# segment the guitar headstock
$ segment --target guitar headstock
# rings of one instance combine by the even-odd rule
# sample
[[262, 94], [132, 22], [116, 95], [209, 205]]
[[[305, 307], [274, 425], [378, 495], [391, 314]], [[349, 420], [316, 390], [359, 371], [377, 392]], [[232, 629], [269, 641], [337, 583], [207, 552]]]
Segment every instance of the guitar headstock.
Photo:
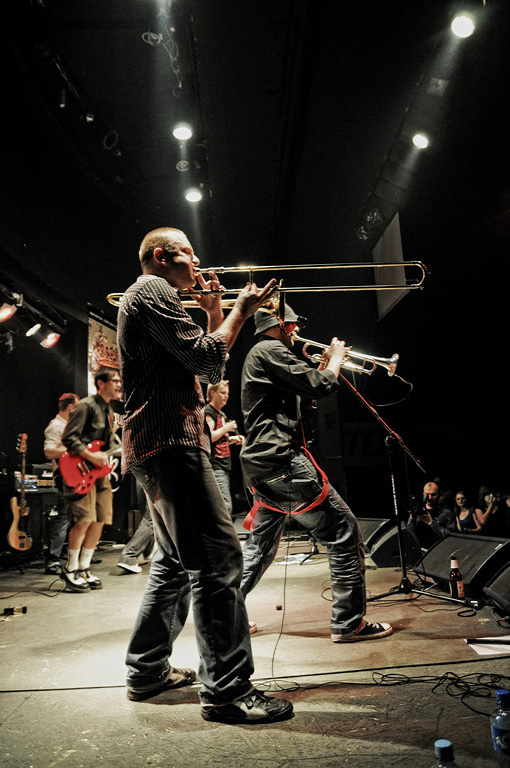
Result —
[[28, 437], [26, 433], [20, 433], [18, 436], [17, 442], [16, 449], [20, 454], [25, 454], [27, 450], [27, 441]]

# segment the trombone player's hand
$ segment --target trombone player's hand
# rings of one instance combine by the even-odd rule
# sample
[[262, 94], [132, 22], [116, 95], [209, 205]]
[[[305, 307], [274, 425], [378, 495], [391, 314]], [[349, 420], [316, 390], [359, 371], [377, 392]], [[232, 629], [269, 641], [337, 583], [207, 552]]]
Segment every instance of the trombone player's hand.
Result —
[[277, 281], [273, 277], [265, 286], [260, 289], [254, 282], [248, 282], [239, 295], [233, 308], [240, 313], [243, 318], [251, 317], [268, 299], [275, 291], [277, 287]]
[[339, 341], [337, 337], [333, 337], [329, 347], [324, 350], [318, 370], [331, 370], [338, 377], [341, 366], [348, 354], [350, 348], [346, 348], [344, 340]]
[[[191, 287], [189, 292], [193, 297], [197, 304], [206, 312], [210, 314], [218, 313], [222, 311], [221, 302], [222, 297], [221, 293], [196, 294]], [[197, 279], [201, 289], [204, 291], [215, 291], [226, 290], [221, 284], [216, 272], [212, 271], [209, 274], [209, 280], [206, 280], [201, 272], [197, 272]]]

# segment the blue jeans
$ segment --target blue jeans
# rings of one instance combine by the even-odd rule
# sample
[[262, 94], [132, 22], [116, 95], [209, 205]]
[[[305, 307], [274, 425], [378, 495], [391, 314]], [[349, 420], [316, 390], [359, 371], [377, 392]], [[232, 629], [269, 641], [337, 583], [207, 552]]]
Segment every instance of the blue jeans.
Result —
[[148, 581], [129, 644], [126, 661], [128, 667], [127, 682], [130, 687], [150, 685], [164, 680], [170, 669], [170, 659], [174, 641], [185, 623], [192, 597], [195, 631], [199, 655], [198, 677], [202, 684], [200, 696], [202, 703], [227, 703], [251, 690], [250, 676], [254, 672], [247, 615], [240, 587], [243, 566], [241, 547], [231, 519], [227, 512], [207, 455], [198, 449], [164, 451], [131, 469], [146, 492], [153, 520], [158, 550], [152, 559]]
[[55, 506], [51, 508], [48, 514], [47, 523], [48, 549], [45, 552], [45, 560], [47, 564], [59, 562], [62, 555], [62, 551], [65, 543], [69, 524], [65, 500], [63, 493], [59, 490], [57, 493], [57, 498]]
[[122, 551], [118, 562], [127, 564], [136, 565], [138, 556], [142, 555], [147, 559], [152, 552], [154, 545], [154, 527], [148, 504], [143, 490], [138, 482], [136, 482], [136, 492], [138, 507], [142, 515], [139, 523], [134, 533]]
[[233, 507], [231, 496], [230, 487], [230, 476], [228, 471], [213, 466], [213, 471], [215, 476], [229, 513], [231, 516]]
[[[330, 484], [328, 495], [320, 505], [307, 512], [298, 514], [296, 518], [318, 542], [326, 546], [331, 576], [332, 606], [330, 629], [332, 634], [347, 634], [358, 627], [366, 611], [366, 598], [364, 552], [362, 536], [356, 519], [346, 504]], [[289, 466], [274, 474], [271, 478], [255, 487], [257, 498], [289, 514], [305, 507], [320, 495], [322, 487], [312, 462], [302, 454], [297, 454], [292, 459]], [[244, 568], [241, 590], [245, 596], [254, 588], [276, 555], [285, 521], [285, 514], [273, 511], [261, 506], [255, 518], [255, 527], [243, 546]]]

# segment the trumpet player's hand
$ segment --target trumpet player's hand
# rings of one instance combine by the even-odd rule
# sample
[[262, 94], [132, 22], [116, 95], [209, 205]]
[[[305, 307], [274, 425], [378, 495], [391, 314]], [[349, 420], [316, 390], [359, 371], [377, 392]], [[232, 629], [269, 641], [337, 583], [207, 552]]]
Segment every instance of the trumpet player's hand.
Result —
[[318, 370], [331, 370], [338, 377], [340, 370], [340, 368], [348, 353], [349, 349], [345, 345], [345, 341], [339, 341], [337, 337], [333, 337], [329, 347], [323, 354], [325, 363], [324, 366], [322, 360]]
[[239, 295], [233, 308], [238, 311], [244, 319], [254, 314], [267, 300], [277, 288], [277, 281], [273, 277], [263, 288], [259, 288], [256, 284], [251, 282], [247, 283]]

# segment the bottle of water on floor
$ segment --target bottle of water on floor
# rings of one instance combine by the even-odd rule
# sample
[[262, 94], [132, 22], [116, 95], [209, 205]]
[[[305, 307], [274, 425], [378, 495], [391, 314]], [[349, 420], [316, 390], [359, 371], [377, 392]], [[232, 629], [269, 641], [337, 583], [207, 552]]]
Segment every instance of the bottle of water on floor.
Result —
[[444, 739], [440, 739], [435, 741], [434, 747], [435, 751], [436, 761], [433, 768], [458, 768], [457, 764], [454, 760], [454, 752], [452, 743], [448, 740]]
[[498, 710], [491, 716], [490, 720], [493, 743], [494, 748], [498, 765], [502, 768], [510, 768], [510, 691], [506, 689], [498, 689], [496, 692], [496, 698], [498, 705]]

